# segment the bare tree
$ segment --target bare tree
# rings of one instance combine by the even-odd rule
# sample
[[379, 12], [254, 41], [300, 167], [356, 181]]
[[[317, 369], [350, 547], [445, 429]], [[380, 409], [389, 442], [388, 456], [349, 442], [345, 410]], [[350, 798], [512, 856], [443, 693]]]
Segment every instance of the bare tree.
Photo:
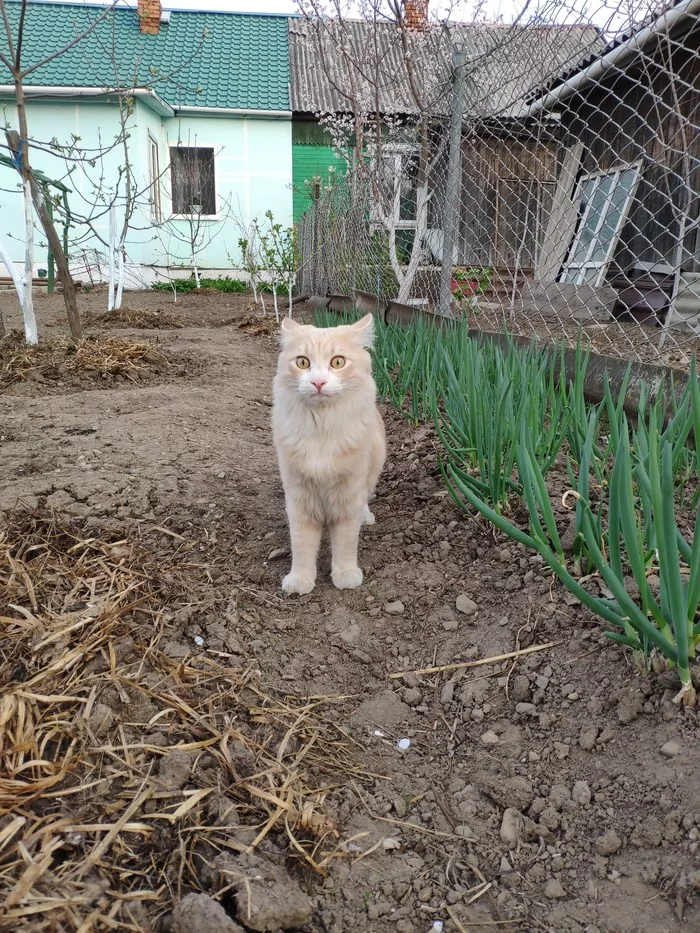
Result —
[[68, 51], [87, 37], [112, 10], [111, 5], [97, 16], [67, 44], [36, 62], [28, 64], [23, 61], [23, 52], [28, 0], [21, 0], [18, 19], [15, 25], [6, 0], [0, 0], [0, 16], [5, 34], [6, 50], [0, 48], [0, 61], [10, 73], [14, 89], [18, 126], [17, 130], [6, 129], [5, 134], [8, 146], [22, 180], [25, 205], [25, 222], [27, 250], [25, 260], [24, 289], [20, 299], [31, 317], [28, 305], [31, 300], [31, 284], [33, 255], [29, 230], [30, 220], [36, 212], [54, 257], [63, 288], [65, 306], [71, 333], [75, 340], [81, 339], [82, 331], [77, 305], [75, 287], [64, 250], [43, 191], [37, 180], [30, 161], [30, 139], [28, 127], [25, 81], [31, 74]]

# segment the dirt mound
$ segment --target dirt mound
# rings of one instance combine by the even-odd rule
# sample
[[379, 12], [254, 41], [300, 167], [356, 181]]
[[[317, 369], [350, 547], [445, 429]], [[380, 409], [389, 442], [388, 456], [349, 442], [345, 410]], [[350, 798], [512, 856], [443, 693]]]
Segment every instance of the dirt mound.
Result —
[[86, 317], [84, 324], [88, 326], [112, 327], [117, 328], [153, 329], [179, 329], [185, 326], [184, 322], [176, 316], [160, 310], [129, 308], [123, 308], [118, 311], [110, 312]]
[[104, 336], [87, 337], [76, 343], [66, 338], [50, 338], [35, 346], [27, 346], [22, 332], [14, 331], [0, 341], [0, 393], [23, 394], [52, 394], [69, 389], [111, 388], [116, 385], [125, 384], [141, 385], [179, 376], [193, 375], [201, 370], [201, 363], [166, 350], [153, 343], [124, 338]]

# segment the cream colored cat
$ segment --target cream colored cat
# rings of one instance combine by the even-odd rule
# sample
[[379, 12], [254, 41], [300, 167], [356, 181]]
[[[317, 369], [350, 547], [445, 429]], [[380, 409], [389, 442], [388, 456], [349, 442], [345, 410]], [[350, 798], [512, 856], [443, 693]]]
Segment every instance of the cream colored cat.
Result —
[[372, 524], [375, 520], [368, 506], [385, 459], [385, 429], [376, 405], [376, 390], [368, 350], [373, 340], [373, 319], [371, 313], [352, 325], [323, 328], [300, 324], [288, 318], [281, 322], [281, 350], [273, 388], [273, 436], [284, 488], [292, 548], [292, 567], [281, 583], [285, 593], [307, 594], [315, 587], [317, 555], [324, 526], [329, 527], [332, 551], [332, 581], [337, 588], [353, 588], [362, 584], [363, 574], [357, 562], [358, 539], [361, 523]]

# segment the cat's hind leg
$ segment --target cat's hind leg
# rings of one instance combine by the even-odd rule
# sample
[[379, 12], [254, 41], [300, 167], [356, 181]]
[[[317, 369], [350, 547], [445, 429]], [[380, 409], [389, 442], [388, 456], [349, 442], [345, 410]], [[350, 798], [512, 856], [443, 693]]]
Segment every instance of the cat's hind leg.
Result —
[[288, 513], [292, 554], [292, 568], [282, 581], [282, 588], [285, 593], [304, 595], [311, 592], [314, 588], [316, 579], [316, 562], [322, 534], [322, 527], [321, 523], [303, 514], [300, 509], [294, 506], [288, 509]]

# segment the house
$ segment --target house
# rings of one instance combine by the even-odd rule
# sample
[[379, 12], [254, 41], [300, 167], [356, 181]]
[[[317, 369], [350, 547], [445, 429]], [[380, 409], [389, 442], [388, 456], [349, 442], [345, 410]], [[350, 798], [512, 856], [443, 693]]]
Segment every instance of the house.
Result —
[[616, 315], [646, 323], [685, 324], [700, 332], [700, 16], [700, 0], [682, 0], [564, 74], [533, 98], [522, 114], [523, 120], [538, 121], [555, 116], [559, 124], [557, 188], [535, 274], [536, 284], [527, 296], [543, 311], [547, 305], [553, 310], [587, 292], [597, 294], [599, 303]]
[[[405, 0], [403, 29], [388, 21], [289, 19], [295, 221], [311, 207], [313, 194], [308, 182], [315, 176], [325, 183], [330, 171], [343, 172], [353, 153], [340, 159], [327, 127], [344, 122], [352, 130], [352, 117], [371, 122], [379, 112], [385, 122], [427, 117], [435, 127], [446, 126], [451, 102], [454, 48], [460, 49], [467, 60], [467, 99], [464, 113], [457, 246], [455, 256], [456, 265], [511, 267], [517, 262], [533, 265], [541, 235], [539, 220], [546, 214], [555, 182], [555, 144], [547, 126], [536, 133], [514, 121], [525, 95], [603, 45], [597, 28], [575, 26], [508, 26], [473, 24], [428, 25], [426, 0]], [[409, 241], [415, 226], [415, 195], [410, 192], [411, 153], [398, 147], [386, 153], [396, 188], [396, 229]], [[427, 262], [438, 263], [441, 259], [446, 149], [432, 170]], [[432, 290], [423, 269], [424, 290]]]
[[[60, 197], [56, 206], [57, 222], [66, 229], [71, 266], [77, 278], [87, 281], [104, 280], [111, 205], [117, 239], [128, 221], [125, 242], [127, 285], [136, 286], [170, 274], [188, 274], [194, 265], [215, 275], [241, 266], [238, 244], [242, 229], [269, 210], [283, 226], [292, 222], [292, 157], [287, 18], [283, 16], [209, 12], [163, 11], [159, 0], [138, 0], [138, 8], [28, 2], [22, 57], [24, 67], [42, 62], [56, 50], [70, 48], [29, 73], [25, 80], [27, 121], [32, 167], [67, 187], [68, 224]], [[0, 234], [9, 246], [13, 260], [23, 261], [23, 214], [17, 176], [7, 149], [0, 149]], [[0, 62], [0, 99], [9, 127], [18, 127], [11, 73]], [[17, 27], [22, 3], [9, 0], [6, 5], [14, 31]], [[36, 256], [36, 267], [46, 266], [45, 256]], [[3, 30], [0, 52], [8, 51]]]

